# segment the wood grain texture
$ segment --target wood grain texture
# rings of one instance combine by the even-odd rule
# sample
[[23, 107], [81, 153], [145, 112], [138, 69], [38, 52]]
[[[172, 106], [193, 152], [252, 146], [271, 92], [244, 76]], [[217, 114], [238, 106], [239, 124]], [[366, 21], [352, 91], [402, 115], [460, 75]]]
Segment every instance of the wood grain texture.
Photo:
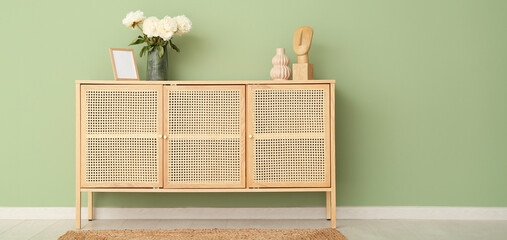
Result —
[[311, 46], [313, 34], [313, 30], [311, 27], [304, 26], [297, 28], [294, 33], [293, 46], [294, 51], [298, 57], [298, 63], [301, 64], [305, 63], [309, 63], [308, 54], [309, 51]]
[[329, 107], [330, 115], [330, 131], [331, 159], [331, 197], [330, 201], [331, 209], [331, 216], [332, 228], [336, 228], [336, 189], [336, 167], [335, 144], [335, 84], [330, 84], [329, 88], [330, 96], [330, 109]]
[[76, 222], [76, 228], [79, 229], [81, 228], [81, 193], [80, 189], [81, 185], [81, 131], [81, 93], [80, 95], [81, 88], [80, 84], [76, 83], [75, 87], [76, 101], [76, 146], [76, 181], [75, 185], [76, 189], [75, 188]]
[[184, 192], [188, 193], [193, 192], [197, 193], [198, 192], [326, 192], [331, 191], [331, 188], [315, 188], [311, 187], [297, 188], [290, 187], [280, 188], [269, 187], [271, 188], [200, 188], [166, 188], [162, 189], [152, 188], [81, 188], [81, 192], [138, 192], [151, 192], [155, 193], [180, 192]]
[[326, 219], [330, 220], [331, 218], [331, 192], [329, 191], [330, 192], [326, 192]]
[[[281, 80], [230, 80], [224, 81], [208, 80], [210, 81], [205, 80], [193, 81], [194, 80], [168, 81], [125, 81], [103, 80], [76, 80], [75, 82], [79, 84], [86, 85], [279, 85], [302, 84], [308, 84], [308, 82], [303, 80], [300, 81], [296, 80], [291, 81]], [[335, 80], [312, 80], [311, 84], [318, 84], [316, 83], [328, 84], [335, 83]]]
[[293, 80], [298, 80], [302, 81], [307, 80], [312, 80], [312, 83], [315, 83], [315, 81], [313, 81], [313, 64], [305, 63], [301, 63], [303, 64], [293, 64]]
[[94, 211], [93, 204], [93, 192], [88, 192], [88, 219], [89, 221], [93, 220]]

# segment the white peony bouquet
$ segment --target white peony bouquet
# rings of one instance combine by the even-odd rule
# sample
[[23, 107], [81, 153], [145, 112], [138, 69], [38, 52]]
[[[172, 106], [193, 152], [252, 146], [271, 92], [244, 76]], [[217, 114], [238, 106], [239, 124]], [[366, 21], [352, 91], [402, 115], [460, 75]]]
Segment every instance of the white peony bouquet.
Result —
[[137, 11], [128, 13], [122, 21], [124, 25], [133, 29], [134, 31], [137, 27], [142, 33], [128, 45], [134, 45], [144, 43], [148, 44], [142, 48], [140, 54], [141, 58], [146, 52], [151, 52], [156, 48], [161, 59], [164, 54], [164, 48], [169, 44], [171, 48], [178, 52], [181, 50], [172, 42], [172, 37], [176, 34], [181, 35], [190, 31], [192, 27], [192, 23], [186, 16], [182, 15], [173, 18], [168, 16], [161, 19], [154, 17], [145, 17], [143, 12]]

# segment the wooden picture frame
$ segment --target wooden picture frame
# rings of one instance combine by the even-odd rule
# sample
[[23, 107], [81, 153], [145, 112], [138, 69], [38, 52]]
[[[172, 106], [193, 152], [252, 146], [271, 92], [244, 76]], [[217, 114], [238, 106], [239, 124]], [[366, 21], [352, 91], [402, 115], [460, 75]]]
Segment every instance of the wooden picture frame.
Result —
[[114, 75], [115, 80], [139, 80], [139, 75], [133, 49], [113, 48], [109, 48], [109, 49]]

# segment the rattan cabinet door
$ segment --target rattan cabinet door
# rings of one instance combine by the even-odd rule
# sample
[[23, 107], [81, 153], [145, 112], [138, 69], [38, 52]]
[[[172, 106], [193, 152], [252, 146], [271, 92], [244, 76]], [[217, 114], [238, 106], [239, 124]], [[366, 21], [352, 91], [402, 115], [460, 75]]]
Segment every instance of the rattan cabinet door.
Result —
[[164, 143], [165, 149], [164, 188], [245, 188], [245, 158], [244, 154], [245, 144], [244, 118], [245, 112], [245, 87], [236, 85], [212, 85], [208, 86], [164, 86], [164, 131], [167, 138]]
[[118, 85], [82, 85], [81, 91], [81, 187], [162, 187], [162, 86], [155, 86], [133, 85], [128, 86]]
[[306, 84], [304, 85], [257, 85], [247, 86], [247, 165], [248, 187], [330, 187], [330, 163], [329, 84]]

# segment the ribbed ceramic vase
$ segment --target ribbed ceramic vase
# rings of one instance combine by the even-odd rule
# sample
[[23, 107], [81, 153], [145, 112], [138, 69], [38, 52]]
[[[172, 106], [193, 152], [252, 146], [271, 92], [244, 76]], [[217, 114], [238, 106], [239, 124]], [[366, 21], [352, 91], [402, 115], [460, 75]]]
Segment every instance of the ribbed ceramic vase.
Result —
[[277, 48], [276, 50], [276, 54], [272, 59], [273, 68], [271, 69], [270, 73], [270, 77], [274, 80], [286, 80], [290, 79], [291, 75], [291, 71], [290, 67], [288, 67], [289, 63], [289, 59], [288, 58], [285, 54], [285, 49], [283, 48]]
[[157, 48], [155, 48], [147, 54], [147, 65], [146, 80], [152, 81], [163, 80], [167, 80], [167, 70], [168, 66], [167, 53], [167, 46], [164, 46], [164, 53], [162, 57], [160, 57]]

